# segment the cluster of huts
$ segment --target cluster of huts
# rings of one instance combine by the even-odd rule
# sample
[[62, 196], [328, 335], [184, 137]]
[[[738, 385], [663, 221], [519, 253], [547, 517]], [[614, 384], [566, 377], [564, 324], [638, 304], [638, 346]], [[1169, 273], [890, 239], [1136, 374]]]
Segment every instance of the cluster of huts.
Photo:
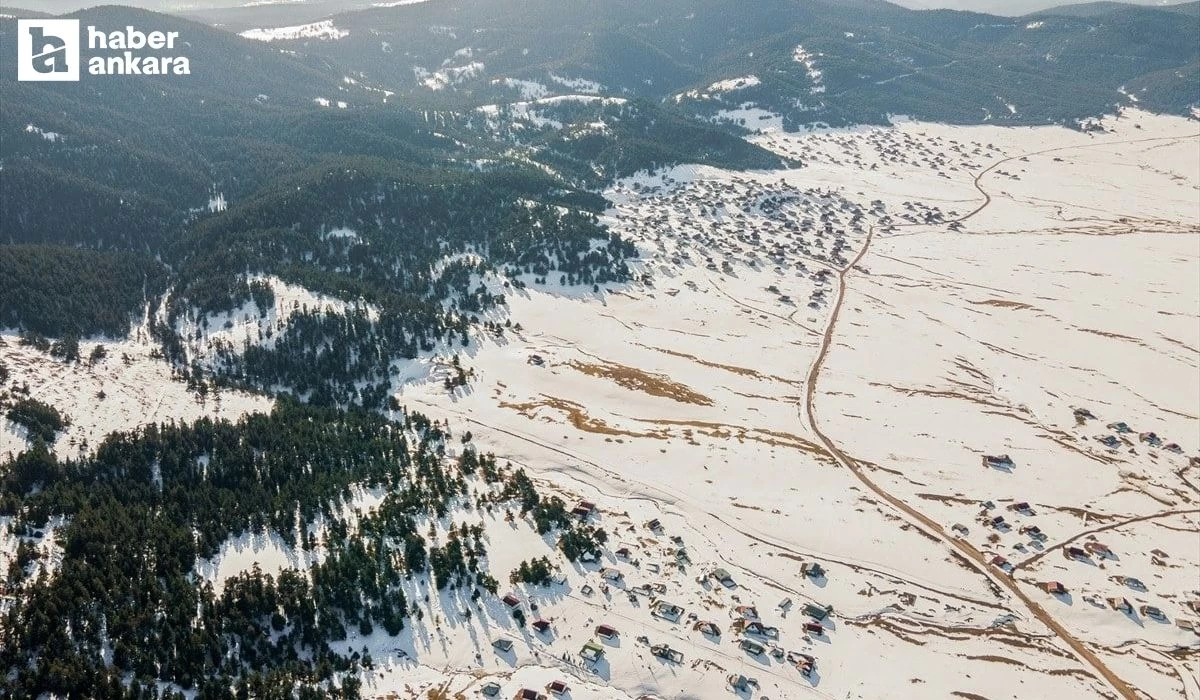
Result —
[[[1182, 446], [1175, 442], [1165, 440], [1153, 431], [1137, 431], [1122, 420], [1106, 424], [1106, 428], [1111, 433], [1096, 435], [1092, 438], [1113, 452], [1123, 448], [1134, 450], [1138, 444], [1179, 455], [1184, 453]], [[1073, 412], [1077, 425], [1083, 425], [1092, 420], [1098, 420], [1097, 416], [1085, 407], [1075, 407]], [[1191, 457], [1191, 466], [1200, 466], [1200, 457]]]

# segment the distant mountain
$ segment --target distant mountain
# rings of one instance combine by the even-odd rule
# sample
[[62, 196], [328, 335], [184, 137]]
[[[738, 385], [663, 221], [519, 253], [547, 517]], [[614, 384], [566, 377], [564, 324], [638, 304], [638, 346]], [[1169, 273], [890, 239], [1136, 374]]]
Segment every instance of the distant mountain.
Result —
[[174, 14], [210, 24], [216, 27], [234, 32], [238, 32], [257, 27], [293, 26], [314, 22], [330, 16], [352, 10], [369, 8], [372, 3], [364, 0], [306, 0], [299, 2], [289, 2], [249, 4], [211, 8], [204, 7], [173, 10]]
[[[119, 5], [127, 7], [165, 13], [174, 13], [186, 10], [196, 10], [255, 4], [255, 0], [125, 0]], [[36, 10], [54, 14], [68, 13], [98, 6], [96, 2], [85, 0], [12, 0], [5, 4], [15, 8]], [[297, 0], [280, 0], [286, 3], [293, 3]]]
[[[301, 32], [301, 37], [254, 42], [198, 22], [126, 8], [102, 7], [74, 15], [102, 26], [136, 25], [181, 32], [194, 73], [182, 78], [107, 78], [70, 84], [18, 83], [10, 72], [0, 71], [0, 124], [5, 172], [0, 201], [6, 239], [26, 243], [79, 243], [152, 252], [205, 212], [211, 195], [240, 201], [284, 176], [339, 158], [379, 157], [399, 168], [467, 169], [469, 162], [550, 169], [565, 188], [589, 187], [640, 168], [683, 161], [719, 163], [736, 167], [771, 167], [778, 160], [733, 135], [763, 114], [780, 114], [787, 128], [807, 124], [883, 123], [896, 114], [956, 123], [1069, 124], [1136, 102], [1144, 108], [1182, 114], [1200, 102], [1200, 13], [1096, 4], [1086, 17], [1045, 14], [1018, 20], [951, 11], [916, 12], [873, 0], [759, 0], [735, 4], [720, 0], [606, 0], [568, 4], [552, 0], [431, 0], [339, 14], [327, 20], [330, 32]], [[11, 52], [16, 22], [0, 18], [0, 52]], [[50, 198], [74, 203], [73, 207], [36, 206]]]
[[[1075, 8], [1103, 5], [1114, 6], [1145, 6], [1167, 8], [1174, 6], [1177, 0], [1131, 0], [1127, 2], [1063, 2], [1059, 0], [893, 0], [897, 4], [913, 9], [923, 10], [934, 9], [949, 9], [993, 14], [1003, 16], [1022, 16], [1028, 14], [1042, 12], [1053, 12], [1061, 14], [1073, 13]], [[1088, 9], [1080, 9], [1079, 13], [1088, 13]]]
[[[240, 31], [257, 23], [284, 24], [301, 24], [344, 12], [391, 4], [380, 0], [124, 0], [121, 5], [182, 16]], [[1165, 9], [1192, 3], [1175, 0], [1130, 0], [1126, 2], [1063, 2], [1059, 0], [891, 0], [895, 4], [909, 9], [922, 10], [947, 9], [1014, 17], [1039, 12], [1053, 11], [1058, 14], [1085, 14], [1094, 11], [1088, 6], [1144, 6]], [[68, 13], [95, 6], [90, 0], [11, 0], [8, 4], [14, 7], [54, 14]], [[883, 4], [885, 0], [874, 0], [875, 4]], [[860, 0], [842, 0], [854, 4]], [[426, 2], [438, 2], [442, 0], [422, 0]]]
[[[189, 208], [204, 207], [214, 186], [229, 191], [247, 191], [274, 174], [313, 162], [304, 152], [313, 146], [288, 144], [288, 132], [311, 118], [314, 97], [380, 102], [382, 96], [343, 82], [339, 74], [258, 43], [250, 42], [199, 23], [129, 8], [103, 7], [77, 15], [102, 28], [132, 26], [179, 31], [192, 67], [191, 76], [149, 77], [116, 76], [70, 83], [17, 82], [12, 71], [0, 71], [0, 123], [5, 175], [0, 191], [4, 239], [25, 242], [87, 242], [112, 247], [141, 247], [164, 238], [185, 222]], [[0, 18], [0, 53], [15, 52], [15, 20]], [[71, 206], [41, 206], [49, 196]]]
[[[722, 0], [666, 0], [650, 3], [615, 0], [567, 4], [550, 0], [440, 1], [352, 12], [332, 17], [333, 26], [348, 34], [338, 41], [297, 40], [285, 44], [302, 55], [318, 56], [348, 67], [400, 94], [406, 102], [451, 107], [517, 99], [519, 85], [547, 94], [575, 93], [584, 87], [599, 94], [662, 100], [703, 116], [748, 104], [782, 114], [787, 124], [884, 122], [891, 113], [959, 123], [1069, 123], [1129, 103], [1119, 89], [1153, 74], [1169, 84], [1171, 71], [1184, 70], [1177, 88], [1162, 83], [1142, 97], [1143, 107], [1183, 114], [1200, 101], [1200, 90], [1187, 83], [1186, 67], [1199, 57], [1200, 18], [1173, 11], [1127, 6], [1102, 14], [1102, 20], [1040, 14], [1036, 21], [948, 11], [914, 12], [881, 1], [763, 0], [733, 4]], [[720, 81], [753, 78], [727, 90]]]
[[[1127, 10], [1135, 6], [1129, 3], [1100, 1], [1102, 2], [1084, 2], [1076, 4], [1062, 4], [1038, 11], [1038, 14], [1050, 14], [1064, 16], [1089, 17], [1099, 17]], [[1191, 1], [1175, 3], [1149, 2], [1136, 3], [1140, 5], [1152, 6], [1159, 10], [1194, 16], [1200, 14], [1200, 2]]]
[[[216, 25], [234, 25], [261, 20], [288, 24], [302, 23], [345, 11], [369, 8], [381, 0], [121, 0], [118, 4], [122, 6], [176, 15]], [[8, 0], [3, 4], [11, 7], [54, 14], [63, 14], [96, 7], [98, 3], [93, 0]]]
[[[193, 21], [129, 8], [103, 7], [71, 15], [103, 28], [146, 27], [180, 32], [193, 72], [187, 77], [113, 77], [69, 83], [22, 83], [9, 71], [0, 71], [0, 132], [6, 176], [0, 189], [3, 239], [29, 243], [82, 243], [112, 247], [153, 249], [205, 209], [212, 194], [223, 193], [231, 200], [240, 200], [280, 177], [334, 158], [369, 156], [395, 162], [403, 173], [415, 167], [463, 168], [459, 161], [502, 157], [511, 145], [470, 127], [470, 116], [444, 118], [436, 135], [423, 114], [389, 99], [369, 78], [337, 65], [337, 57], [317, 51], [252, 41]], [[769, 166], [778, 160], [730, 134], [702, 124], [676, 125], [701, 134], [688, 158], [703, 161], [707, 153], [728, 156], [745, 165]], [[623, 135], [632, 143], [641, 137], [634, 132], [673, 123], [670, 118], [650, 119], [661, 108], [649, 103], [626, 109], [627, 121], [616, 120], [605, 141]], [[648, 141], [645, 149], [625, 148], [613, 168], [647, 167], [653, 150]], [[566, 170], [594, 171], [570, 163], [587, 141], [566, 143], [550, 154]], [[0, 17], [0, 53], [14, 52], [15, 19]], [[39, 206], [48, 198], [74, 203], [72, 207]], [[661, 163], [676, 146], [657, 149]]]

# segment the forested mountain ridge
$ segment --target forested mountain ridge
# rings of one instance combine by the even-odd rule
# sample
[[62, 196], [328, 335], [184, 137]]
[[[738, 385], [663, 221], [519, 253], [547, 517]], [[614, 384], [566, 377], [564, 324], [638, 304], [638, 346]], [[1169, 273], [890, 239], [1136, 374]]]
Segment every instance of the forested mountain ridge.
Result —
[[[807, 124], [882, 123], [895, 114], [954, 122], [1067, 123], [1117, 109], [1124, 103], [1179, 113], [1199, 103], [1200, 51], [1190, 39], [1200, 30], [1197, 13], [1118, 6], [1072, 16], [1049, 13], [1022, 21], [949, 11], [915, 12], [881, 2], [668, 0], [650, 5], [616, 0], [567, 5], [546, 0], [502, 0], [483, 4], [442, 0], [344, 13], [327, 20], [331, 31], [258, 42], [192, 21], [129, 8], [99, 7], [71, 15], [104, 28], [135, 26], [180, 32], [194, 68], [192, 76], [107, 78], [70, 84], [18, 83], [10, 71], [0, 75], [0, 167], [0, 241], [28, 246], [0, 261], [29, 293], [0, 296], [3, 324], [52, 336], [120, 333], [146, 310], [167, 357], [186, 373], [211, 372], [253, 386], [282, 388], [323, 403], [359, 403], [387, 379], [389, 362], [462, 341], [489, 310], [503, 305], [506, 281], [487, 287], [482, 277], [497, 272], [513, 283], [556, 281], [590, 286], [627, 281], [636, 249], [605, 231], [594, 216], [606, 205], [593, 191], [618, 177], [677, 163], [705, 163], [740, 169], [774, 169], [785, 160], [738, 137], [757, 115], [778, 115], [786, 129]], [[373, 310], [371, 318], [303, 312], [269, 349], [225, 346], [202, 358], [194, 345], [209, 315], [235, 309], [249, 301], [252, 281], [265, 276]], [[89, 251], [135, 253], [143, 283], [62, 284], [65, 261], [115, 271], [114, 262]], [[0, 51], [12, 51], [17, 13], [0, 18]], [[67, 301], [50, 309], [34, 300], [62, 294]], [[327, 373], [314, 383], [306, 370], [315, 365]], [[381, 406], [376, 389], [364, 403]]]
[[[1037, 15], [1053, 15], [1087, 17], [1092, 16], [1099, 16], [1115, 12], [1124, 11], [1134, 6], [1130, 3], [1102, 0], [1094, 2], [1087, 2], [1059, 5], [1030, 13], [1030, 16]], [[1166, 3], [1158, 2], [1151, 2], [1137, 3], [1144, 5], [1150, 5], [1161, 11], [1178, 13], [1186, 15], [1195, 15], [1200, 14], [1200, 2], [1192, 1]]]
[[[16, 242], [62, 243], [157, 252], [161, 243], [186, 224], [193, 211], [204, 209], [215, 189], [232, 197], [254, 189], [272, 177], [310, 161], [305, 148], [288, 145], [287, 138], [306, 117], [294, 112], [302, 104], [311, 105], [312, 93], [334, 94], [341, 88], [340, 77], [269, 49], [244, 42], [201, 24], [141, 11], [108, 7], [78, 15], [105, 28], [129, 25], [181, 32], [194, 67], [192, 75], [167, 77], [127, 76], [58, 84], [17, 82], [12, 71], [0, 71], [0, 132], [6, 176], [0, 191], [0, 223], [3, 239]], [[15, 52], [15, 19], [0, 19], [0, 51]], [[271, 100], [257, 99], [270, 92]]]
[[[1180, 112], [1197, 102], [1200, 52], [1184, 35], [1200, 30], [1200, 19], [1175, 11], [1120, 7], [1087, 18], [1050, 15], [1026, 22], [955, 12], [916, 13], [884, 3], [826, 3], [816, 0], [605, 2], [566, 5], [540, 0], [509, 0], [480, 4], [448, 0], [350, 12], [329, 19], [337, 38], [252, 41], [196, 22], [127, 8], [101, 7], [71, 15], [103, 27], [139, 26], [180, 32], [194, 67], [193, 76], [108, 78], [69, 84], [18, 83], [10, 73], [1, 74], [0, 239], [12, 243], [133, 252], [162, 266], [139, 298], [128, 289], [50, 283], [36, 277], [61, 269], [65, 253], [39, 246], [1, 260], [26, 287], [84, 297], [48, 313], [20, 293], [0, 298], [3, 323], [49, 335], [118, 333], [147, 306], [157, 309], [165, 286], [172, 288], [169, 307], [153, 328], [169, 358], [188, 371], [214, 371], [257, 387], [288, 387], [302, 395], [339, 403], [362, 401], [354, 385], [382, 386], [388, 362], [462, 339], [486, 311], [503, 303], [503, 289], [480, 290], [478, 277], [490, 271], [589, 286], [627, 280], [634, 248], [609, 236], [592, 216], [605, 206], [590, 190], [637, 171], [685, 162], [770, 170], [783, 161], [736, 135], [752, 114], [779, 114], [786, 128], [812, 123], [885, 122], [892, 113], [959, 122], [1062, 123], [1112, 110], [1134, 97], [1142, 107]], [[368, 320], [304, 314], [267, 356], [230, 347], [198, 364], [177, 320], [232, 309], [247, 301], [248, 282], [264, 274], [340, 299], [371, 304], [380, 314]], [[0, 51], [12, 50], [16, 20], [0, 18]], [[330, 371], [320, 387], [300, 378], [313, 363]], [[346, 356], [331, 361], [319, 347], [351, 347]], [[472, 255], [443, 270], [440, 260]], [[354, 237], [327, 237], [333, 230], [350, 230]]]
[[822, 0], [760, 0], [748, 3], [678, 0], [647, 4], [618, 1], [562, 4], [541, 0], [502, 0], [488, 4], [450, 0], [346, 13], [330, 19], [345, 36], [336, 41], [298, 40], [284, 43], [302, 54], [326, 56], [359, 71], [411, 100], [443, 104], [515, 100], [512, 80], [532, 81], [559, 95], [586, 87], [597, 94], [666, 100], [729, 79], [753, 75], [760, 83], [755, 89], [714, 97], [727, 108], [749, 103], [783, 115], [787, 124], [883, 123], [890, 113], [957, 123], [1068, 123], [1110, 111], [1128, 101], [1119, 88], [1159, 71], [1184, 70], [1175, 80], [1191, 89], [1177, 91], [1149, 86], [1136, 97], [1148, 108], [1183, 114], [1200, 101], [1186, 68], [1199, 57], [1193, 38], [1200, 29], [1200, 18], [1178, 10], [1128, 6], [1085, 17], [1047, 14], [1029, 18], [1011, 18], [952, 11], [917, 12], [880, 2], [826, 2]]
[[28, 245], [2, 245], [0, 249], [0, 298], [5, 300], [1, 308], [7, 315], [0, 317], [0, 327], [19, 327], [31, 332], [50, 337], [103, 335], [119, 338], [129, 332], [131, 323], [144, 309], [148, 302], [162, 294], [166, 287], [168, 272], [160, 263], [147, 256], [130, 252], [110, 252], [58, 246]]
[[[287, 387], [317, 403], [353, 403], [382, 408], [393, 360], [413, 358], [443, 342], [467, 346], [469, 333], [495, 308], [503, 305], [507, 290], [495, 280], [483, 285], [483, 276], [500, 270], [517, 285], [522, 275], [544, 280], [552, 273], [571, 284], [596, 285], [629, 281], [631, 274], [626, 262], [637, 254], [632, 245], [604, 231], [589, 210], [598, 204], [589, 198], [550, 191], [556, 182], [537, 170], [460, 174], [419, 170], [401, 176], [388, 162], [376, 159], [340, 160], [334, 165], [318, 166], [195, 226], [180, 243], [179, 273], [164, 323], [156, 326], [172, 360], [187, 366], [197, 358], [187, 351], [188, 335], [180, 331], [179, 320], [224, 311], [252, 297], [244, 282], [247, 271], [271, 275], [318, 293], [363, 304], [359, 311], [334, 314], [312, 310], [295, 315], [270, 348], [227, 346], [207, 364], [210, 369], [261, 388]], [[379, 390], [355, 389], [364, 381]]]
[[[243, 298], [227, 291], [243, 287], [236, 277], [266, 272], [337, 295], [377, 297], [386, 286], [391, 303], [432, 305], [446, 285], [428, 278], [428, 270], [444, 255], [471, 251], [500, 264], [541, 274], [557, 271], [584, 285], [624, 279], [622, 259], [632, 253], [626, 246], [592, 248], [588, 240], [607, 243], [608, 234], [590, 223], [586, 232], [576, 225], [605, 206], [598, 197], [581, 189], [634, 170], [681, 162], [713, 162], [739, 167], [775, 167], [781, 160], [720, 127], [673, 118], [652, 102], [608, 109], [613, 131], [588, 139], [557, 139], [553, 129], [529, 129], [518, 137], [489, 131], [476, 111], [420, 110], [388, 100], [388, 93], [324, 57], [298, 54], [173, 17], [124, 8], [102, 7], [72, 15], [104, 28], [131, 26], [179, 31], [194, 68], [192, 76], [107, 78], [70, 84], [20, 83], [8, 71], [0, 76], [0, 162], [6, 174], [0, 185], [0, 239], [12, 243], [129, 251], [158, 259], [172, 275], [174, 307], [231, 308]], [[4, 323], [49, 334], [113, 332], [113, 324], [76, 323], [57, 314], [37, 321], [19, 294], [1, 300]], [[360, 229], [362, 246], [343, 245], [335, 255], [323, 233], [346, 225]], [[574, 211], [575, 242], [566, 244], [556, 217], [546, 218], [542, 205]], [[504, 220], [525, 217], [527, 206], [544, 225], [541, 236], [519, 235]], [[14, 51], [15, 15], [0, 18], [0, 51]], [[373, 253], [403, 249], [402, 259], [381, 260]], [[374, 201], [382, 191], [394, 192], [389, 203]], [[595, 116], [586, 108], [572, 117], [584, 121]], [[102, 303], [129, 297], [115, 290]], [[50, 270], [54, 264], [41, 261], [35, 269]], [[142, 300], [155, 306], [154, 289]]]
[[[559, 273], [582, 285], [620, 281], [629, 276], [624, 262], [634, 251], [594, 223], [604, 201], [526, 158], [506, 155], [513, 146], [471, 127], [469, 114], [437, 118], [387, 103], [385, 93], [362, 85], [324, 60], [300, 57], [175, 17], [110, 7], [80, 13], [86, 22], [179, 31], [193, 49], [194, 74], [177, 79], [123, 77], [64, 84], [19, 83], [8, 71], [0, 78], [0, 168], [0, 240], [17, 245], [0, 258], [11, 293], [0, 296], [0, 320], [4, 325], [54, 337], [102, 334], [118, 338], [148, 309], [159, 309], [166, 288], [172, 288], [166, 322], [154, 326], [170, 358], [186, 368], [189, 361], [173, 323], [182, 312], [219, 312], [244, 302], [248, 276], [267, 274], [340, 298], [369, 300], [382, 314], [355, 331], [358, 341], [339, 341], [346, 327], [322, 328], [319, 338], [335, 347], [371, 347], [372, 367], [344, 368], [324, 380], [311, 377], [300, 359], [278, 361], [295, 368], [284, 379], [306, 374], [305, 384], [386, 380], [378, 373], [395, 357], [412, 357], [443, 340], [459, 340], [482, 313], [503, 299], [468, 287], [472, 272], [504, 266], [514, 272]], [[259, 381], [253, 368], [214, 363], [247, 383], [276, 386], [278, 375], [261, 356], [253, 365], [272, 379]], [[0, 18], [0, 51], [13, 51], [15, 21]], [[779, 162], [727, 133], [712, 130], [769, 165]], [[444, 257], [473, 253], [472, 262], [440, 268]], [[355, 238], [328, 238], [328, 231], [352, 227]], [[307, 341], [278, 345], [307, 354]], [[353, 108], [331, 106], [352, 100]]]

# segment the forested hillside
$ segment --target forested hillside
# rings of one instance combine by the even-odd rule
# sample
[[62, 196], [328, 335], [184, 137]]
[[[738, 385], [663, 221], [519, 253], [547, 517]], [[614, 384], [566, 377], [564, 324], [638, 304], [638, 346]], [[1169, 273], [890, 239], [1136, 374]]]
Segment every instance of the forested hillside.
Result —
[[161, 264], [145, 255], [129, 252], [121, 253], [43, 245], [0, 245], [0, 312], [0, 327], [17, 327], [50, 337], [103, 335], [110, 337], [124, 336], [130, 329], [131, 321], [140, 314], [147, 304], [166, 290], [167, 272]]
[[[503, 290], [480, 288], [479, 276], [491, 270], [529, 279], [590, 286], [626, 281], [633, 247], [605, 232], [593, 218], [606, 204], [586, 189], [637, 170], [682, 162], [708, 162], [736, 167], [775, 167], [781, 159], [738, 138], [731, 130], [674, 116], [655, 103], [548, 105], [548, 114], [575, 124], [607, 120], [612, 126], [585, 137], [552, 127], [512, 131], [491, 129], [476, 110], [420, 110], [323, 56], [283, 50], [176, 18], [109, 6], [81, 13], [86, 22], [177, 30], [190, 43], [194, 75], [181, 78], [116, 78], [62, 85], [18, 83], [8, 73], [0, 77], [0, 128], [5, 176], [0, 183], [0, 239], [25, 246], [0, 258], [14, 293], [0, 296], [0, 322], [49, 335], [121, 335], [171, 288], [166, 315], [149, 314], [167, 355], [184, 373], [209, 372], [258, 387], [284, 387], [321, 402], [358, 403], [357, 384], [386, 382], [389, 362], [462, 339], [485, 312], [503, 302]], [[305, 313], [270, 350], [235, 348], [208, 363], [189, 356], [175, 323], [183, 314], [219, 314], [248, 300], [248, 278], [265, 274], [344, 300], [369, 303], [379, 313], [368, 320]], [[0, 19], [0, 50], [11, 50], [15, 27], [12, 17]]]
[[[569, 543], [568, 557], [598, 534], [580, 529], [560, 499], [540, 497], [527, 477], [468, 446], [457, 460], [443, 458], [451, 436], [442, 424], [410, 411], [395, 423], [369, 413], [322, 410], [284, 403], [273, 414], [251, 416], [236, 424], [204, 420], [188, 425], [151, 426], [131, 434], [114, 434], [88, 459], [60, 463], [40, 445], [0, 468], [0, 511], [23, 536], [41, 532], [51, 518], [66, 517], [61, 565], [53, 578], [28, 576], [40, 555], [25, 547], [4, 580], [8, 592], [19, 598], [0, 625], [0, 659], [11, 674], [0, 682], [8, 697], [32, 697], [48, 692], [73, 697], [112, 698], [183, 697], [182, 691], [198, 692], [200, 698], [290, 698], [357, 697], [358, 678], [345, 672], [372, 666], [371, 657], [339, 654], [330, 647], [352, 630], [365, 635], [377, 627], [395, 637], [418, 611], [416, 578], [429, 580], [434, 589], [456, 591], [467, 603], [497, 590], [497, 577], [487, 567], [487, 541], [476, 522], [491, 512], [519, 511]], [[277, 577], [254, 570], [215, 587], [195, 579], [198, 562], [214, 556], [227, 537], [273, 532], [317, 560], [307, 574], [288, 569]], [[388, 494], [373, 513], [348, 525], [352, 488], [384, 488]]]
[[[1194, 37], [1200, 30], [1200, 17], [1185, 8], [1149, 8], [1115, 4], [1076, 16], [1050, 13], [1021, 19], [951, 11], [917, 12], [886, 3], [813, 0], [696, 1], [561, 3], [544, 0], [503, 0], [487, 3], [450, 0], [348, 13], [332, 18], [333, 25], [348, 34], [337, 41], [287, 41], [299, 54], [328, 56], [412, 100], [434, 104], [515, 100], [513, 79], [541, 84], [552, 94], [566, 94], [584, 85], [597, 94], [667, 100], [684, 95], [685, 112], [708, 114], [748, 103], [784, 115], [786, 125], [881, 123], [894, 114], [958, 123], [996, 122], [1022, 124], [1071, 123], [1129, 103], [1119, 89], [1147, 76], [1188, 66], [1200, 56]], [[1186, 71], [1173, 79], [1180, 90], [1148, 89], [1144, 106], [1181, 114], [1200, 103], [1195, 83]], [[705, 89], [718, 81], [748, 76], [759, 81], [752, 89], [716, 93]]]
[[[180, 273], [164, 325], [156, 327], [177, 363], [190, 363], [176, 323], [183, 315], [217, 313], [251, 300], [251, 290], [243, 284], [245, 270], [272, 275], [322, 294], [362, 303], [358, 311], [334, 314], [315, 309], [296, 315], [270, 348], [228, 346], [210, 365], [220, 375], [262, 387], [286, 387], [319, 403], [381, 405], [392, 360], [413, 358], [442, 342], [467, 345], [469, 332], [491, 310], [504, 303], [505, 289], [481, 284], [481, 275], [498, 270], [513, 278], [528, 275], [544, 280], [551, 273], [571, 284], [594, 285], [628, 281], [627, 260], [636, 254], [632, 245], [602, 230], [591, 212], [566, 205], [596, 207], [594, 200], [551, 192], [554, 181], [537, 171], [464, 174], [413, 171], [402, 176], [385, 160], [363, 159], [318, 167], [287, 179], [244, 204], [194, 226], [179, 245]], [[378, 392], [354, 389], [362, 382], [380, 386]]]

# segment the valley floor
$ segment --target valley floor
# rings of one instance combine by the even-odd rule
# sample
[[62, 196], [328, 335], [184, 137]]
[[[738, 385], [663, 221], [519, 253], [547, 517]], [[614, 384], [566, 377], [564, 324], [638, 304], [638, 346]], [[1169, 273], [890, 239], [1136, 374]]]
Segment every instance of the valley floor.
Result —
[[[375, 666], [364, 678], [368, 692], [390, 698], [468, 697], [495, 681], [503, 698], [562, 679], [576, 700], [650, 697], [691, 698], [1065, 697], [1200, 698], [1200, 614], [1200, 415], [1200, 131], [1194, 121], [1128, 112], [1091, 134], [1056, 128], [957, 127], [901, 121], [891, 128], [757, 133], [750, 140], [804, 162], [797, 170], [743, 173], [689, 165], [624, 180], [608, 191], [607, 225], [637, 241], [642, 254], [639, 283], [598, 291], [538, 284], [509, 295], [505, 317], [520, 329], [477, 339], [459, 355], [474, 377], [465, 388], [444, 389], [449, 354], [398, 365], [397, 401], [438, 418], [570, 500], [596, 504], [590, 519], [612, 535], [601, 563], [561, 565], [562, 581], [548, 588], [513, 588], [528, 617], [549, 622], [545, 633], [518, 625], [499, 600], [464, 615], [469, 603], [418, 578], [408, 594], [425, 612], [398, 636], [351, 637], [345, 650], [369, 649]], [[71, 377], [45, 374], [10, 339], [4, 356], [39, 398], [69, 392], [72, 450], [110, 430], [164, 418], [163, 402], [192, 407], [168, 414], [181, 419], [213, 410], [170, 382], [149, 356], [123, 363], [117, 347], [106, 365]], [[549, 551], [527, 522], [486, 519], [490, 569], [503, 585], [520, 561]], [[281, 541], [246, 536], [197, 573], [218, 580], [257, 563], [265, 569], [304, 565]], [[263, 410], [265, 398], [223, 393], [222, 412]], [[677, 663], [653, 655], [655, 644], [683, 653]], [[579, 654], [594, 639], [603, 653], [592, 663]], [[20, 442], [17, 428], [6, 422], [5, 451]], [[496, 653], [492, 641], [513, 639], [512, 652]], [[602, 623], [620, 632], [610, 640], [595, 634]], [[743, 649], [744, 638], [762, 644], [761, 655]], [[363, 493], [360, 507], [370, 509], [380, 495]], [[89, 401], [103, 387], [107, 405]], [[731, 688], [740, 674], [756, 682]]]
[[[512, 300], [511, 313], [524, 332], [501, 343], [483, 342], [467, 362], [478, 379], [465, 394], [417, 380], [400, 386], [401, 402], [455, 417], [505, 458], [602, 508], [601, 522], [642, 551], [640, 568], [614, 558], [629, 584], [663, 583], [664, 597], [726, 630], [719, 643], [681, 623], [666, 623], [618, 595], [591, 600], [575, 592], [596, 573], [575, 571], [565, 592], [548, 593], [539, 614], [556, 619], [553, 639], [531, 638], [517, 666], [576, 652], [597, 621], [620, 626], [625, 641], [598, 675], [570, 666], [555, 673], [667, 697], [721, 697], [730, 673], [756, 677], [764, 697], [981, 696], [1197, 697], [1198, 637], [1175, 621], [1197, 621], [1197, 477], [1200, 323], [1197, 131], [1195, 123], [1131, 112], [1092, 135], [1055, 128], [1013, 129], [901, 123], [891, 129], [758, 134], [753, 140], [804, 161], [807, 167], [787, 172], [739, 173], [689, 166], [626, 181], [611, 190], [610, 226], [641, 240], [651, 283], [596, 295], [535, 290]], [[789, 663], [746, 654], [729, 631], [738, 604], [753, 604], [766, 625], [779, 627], [781, 648], [817, 656], [817, 672], [805, 678]], [[692, 564], [683, 570], [644, 567], [668, 541], [642, 527], [653, 518], [686, 544]], [[809, 243], [829, 219], [845, 234], [844, 263]], [[660, 663], [624, 629], [684, 651], [683, 665]], [[766, 201], [781, 194], [814, 227], [788, 230]], [[804, 631], [806, 602], [834, 606], [819, 637]], [[716, 566], [732, 572], [738, 589], [695, 582]], [[1065, 560], [1064, 547], [1090, 545], [1109, 553]], [[801, 563], [816, 561], [829, 573], [818, 580], [800, 574]], [[984, 467], [983, 455], [1008, 456], [1013, 466]], [[379, 689], [407, 675], [399, 670], [376, 680]], [[1055, 596], [1037, 586], [1060, 582], [1068, 593]], [[1129, 601], [1128, 613], [1112, 610], [1108, 599]], [[775, 605], [792, 598], [790, 615]]]

